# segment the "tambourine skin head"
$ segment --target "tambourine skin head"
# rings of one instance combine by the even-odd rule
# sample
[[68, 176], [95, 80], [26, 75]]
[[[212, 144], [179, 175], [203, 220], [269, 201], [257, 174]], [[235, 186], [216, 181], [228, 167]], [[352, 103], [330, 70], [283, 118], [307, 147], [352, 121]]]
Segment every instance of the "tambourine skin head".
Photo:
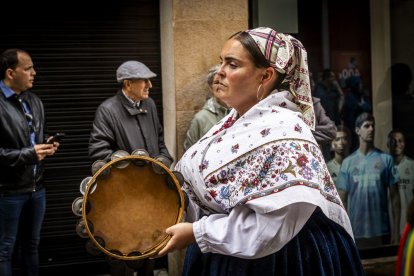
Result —
[[[184, 209], [184, 196], [175, 174], [170, 171], [163, 163], [149, 157], [131, 155], [112, 160], [106, 164], [93, 176], [91, 181], [96, 181], [96, 190], [91, 194], [91, 187], [88, 187], [83, 198], [84, 200], [82, 215], [84, 221], [90, 221], [86, 225], [86, 229], [90, 238], [99, 249], [110, 257], [127, 261], [139, 260], [154, 256], [165, 246], [171, 237], [165, 233], [166, 229], [182, 220]], [[130, 165], [126, 167], [120, 167], [117, 163], [125, 161], [134, 164], [136, 160], [145, 164], [142, 166]], [[111, 172], [108, 177], [100, 179], [98, 175], [111, 166]], [[154, 163], [163, 172], [159, 174], [153, 170]], [[95, 237], [100, 237], [102, 241], [95, 241]], [[89, 213], [86, 207], [89, 206]]]

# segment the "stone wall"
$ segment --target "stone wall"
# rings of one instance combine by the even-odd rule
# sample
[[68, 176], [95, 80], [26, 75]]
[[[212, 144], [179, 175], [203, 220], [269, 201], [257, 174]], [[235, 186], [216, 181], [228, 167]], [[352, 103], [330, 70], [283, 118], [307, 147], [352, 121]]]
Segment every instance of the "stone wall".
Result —
[[209, 68], [220, 62], [219, 55], [223, 44], [229, 36], [238, 31], [248, 29], [248, 0], [230, 0], [226, 1], [218, 0], [160, 0], [161, 14], [161, 32], [163, 76], [164, 123], [165, 127], [166, 144], [177, 160], [183, 155], [183, 144], [186, 132], [193, 116], [203, 105], [209, 91], [204, 81]]

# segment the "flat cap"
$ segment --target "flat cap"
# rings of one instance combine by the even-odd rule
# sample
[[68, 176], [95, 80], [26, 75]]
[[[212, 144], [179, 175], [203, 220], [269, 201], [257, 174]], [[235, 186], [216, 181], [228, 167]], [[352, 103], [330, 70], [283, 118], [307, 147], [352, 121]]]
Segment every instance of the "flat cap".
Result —
[[151, 71], [146, 65], [140, 62], [136, 61], [127, 61], [120, 65], [117, 70], [116, 74], [117, 80], [117, 82], [122, 82], [122, 80], [127, 79], [147, 79], [151, 78], [156, 77], [156, 74]]

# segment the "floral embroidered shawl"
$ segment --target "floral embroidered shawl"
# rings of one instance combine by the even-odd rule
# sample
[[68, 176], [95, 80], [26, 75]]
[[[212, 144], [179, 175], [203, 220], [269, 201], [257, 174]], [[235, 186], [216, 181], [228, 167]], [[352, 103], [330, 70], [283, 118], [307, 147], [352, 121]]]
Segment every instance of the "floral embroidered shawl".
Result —
[[[280, 92], [276, 91], [253, 107], [236, 121], [238, 113], [234, 110], [213, 127], [210, 131], [187, 151], [175, 168], [182, 173], [185, 179], [184, 189], [191, 200], [199, 206], [205, 214], [214, 213], [229, 213], [235, 206], [245, 204], [257, 198], [262, 198], [272, 194], [289, 197], [274, 203], [273, 209], [280, 208], [294, 202], [308, 202], [321, 207], [328, 217], [341, 224], [352, 234], [348, 218], [340, 200], [319, 148], [308, 125], [304, 122], [301, 111], [293, 101], [293, 95], [287, 91]], [[297, 195], [297, 190], [291, 187], [301, 187], [301, 195]]]

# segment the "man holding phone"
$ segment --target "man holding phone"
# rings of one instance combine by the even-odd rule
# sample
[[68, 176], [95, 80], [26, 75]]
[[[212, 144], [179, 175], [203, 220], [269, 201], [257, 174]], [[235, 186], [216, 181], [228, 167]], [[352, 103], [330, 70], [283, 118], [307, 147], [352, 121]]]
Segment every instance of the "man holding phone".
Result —
[[38, 257], [38, 248], [40, 237], [40, 231], [44, 216], [46, 204], [45, 189], [42, 184], [43, 164], [43, 159], [54, 154], [59, 146], [58, 142], [44, 143], [44, 109], [40, 98], [28, 90], [32, 87], [36, 73], [31, 57], [26, 51], [19, 49], [7, 49], [0, 56], [0, 73], [1, 77], [0, 86], [0, 276], [12, 276], [12, 266], [11, 261], [13, 249], [18, 235], [21, 246], [21, 265], [22, 275], [38, 275], [39, 262]]
[[63, 139], [64, 138], [66, 134], [62, 132], [58, 132], [56, 133], [51, 137], [47, 139], [47, 143], [50, 144], [52, 144], [56, 142], [60, 143], [61, 139]]

